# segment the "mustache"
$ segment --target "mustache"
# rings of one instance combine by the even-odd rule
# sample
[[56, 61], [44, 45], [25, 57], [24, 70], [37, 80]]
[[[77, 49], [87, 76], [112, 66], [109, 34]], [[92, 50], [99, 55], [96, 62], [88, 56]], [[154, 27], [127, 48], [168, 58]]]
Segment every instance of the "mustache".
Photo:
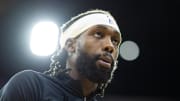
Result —
[[107, 52], [105, 52], [101, 55], [107, 57], [110, 57], [113, 62], [114, 60], [111, 54]]
[[103, 52], [102, 54], [97, 54], [95, 55], [95, 59], [97, 59], [102, 56], [103, 57], [107, 57], [111, 58], [112, 61], [114, 61], [114, 60], [111, 54], [107, 52]]
[[[89, 61], [90, 64], [94, 64], [95, 61], [99, 60], [102, 57], [110, 58], [111, 60], [113, 62], [111, 63], [111, 67], [113, 67], [114, 66], [114, 62], [116, 61], [113, 59], [113, 56], [111, 55], [111, 53], [108, 52], [97, 53], [90, 56], [90, 55], [87, 54], [88, 54], [82, 51], [80, 51], [81, 52], [81, 56], [83, 56], [83, 59], [81, 59], [81, 61], [79, 61], [80, 62], [80, 64], [86, 63], [85, 61], [89, 60], [89, 59], [94, 61]], [[82, 58], [82, 57], [81, 58]]]

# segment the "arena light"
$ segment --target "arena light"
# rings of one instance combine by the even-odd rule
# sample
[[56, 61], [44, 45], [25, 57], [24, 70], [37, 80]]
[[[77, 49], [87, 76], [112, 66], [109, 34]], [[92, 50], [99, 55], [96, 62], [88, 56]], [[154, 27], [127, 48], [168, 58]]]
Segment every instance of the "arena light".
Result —
[[30, 48], [33, 54], [40, 56], [47, 56], [52, 54], [55, 50], [57, 45], [59, 29], [57, 25], [55, 23], [48, 21], [44, 22], [40, 22], [38, 23], [33, 27], [30, 39]]
[[120, 49], [120, 55], [124, 60], [128, 61], [132, 61], [136, 59], [139, 55], [140, 51], [138, 46], [135, 42], [131, 41], [125, 41], [121, 44]]

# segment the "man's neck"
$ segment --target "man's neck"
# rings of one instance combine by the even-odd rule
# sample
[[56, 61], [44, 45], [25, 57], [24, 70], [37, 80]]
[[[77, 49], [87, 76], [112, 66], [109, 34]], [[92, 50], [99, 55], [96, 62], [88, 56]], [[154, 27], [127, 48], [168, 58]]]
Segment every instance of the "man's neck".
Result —
[[97, 89], [98, 84], [96, 83], [94, 83], [86, 79], [83, 79], [81, 83], [82, 85], [83, 94], [84, 96], [88, 96], [92, 93], [96, 91], [95, 90]]
[[98, 84], [90, 81], [86, 78], [81, 76], [78, 72], [77, 70], [73, 69], [72, 68], [70, 72], [69, 70], [69, 73], [70, 77], [74, 79], [75, 80], [80, 80], [80, 82], [82, 86], [82, 90], [83, 96], [88, 96], [92, 93], [95, 92], [96, 88], [97, 89]]

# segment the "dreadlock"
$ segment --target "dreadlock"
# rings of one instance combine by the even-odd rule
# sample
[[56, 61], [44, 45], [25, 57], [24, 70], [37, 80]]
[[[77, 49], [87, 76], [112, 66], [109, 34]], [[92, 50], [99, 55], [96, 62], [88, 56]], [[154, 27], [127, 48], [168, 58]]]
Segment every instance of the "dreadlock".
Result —
[[[45, 74], [52, 76], [56, 76], [62, 73], [65, 73], [71, 69], [69, 69], [66, 68], [66, 62], [68, 57], [68, 53], [67, 50], [65, 50], [62, 46], [61, 49], [59, 44], [57, 49], [55, 53], [52, 55], [51, 60], [50, 69], [47, 71], [45, 71]], [[70, 26], [76, 21], [81, 18], [87, 15], [96, 13], [111, 14], [107, 11], [100, 10], [98, 9], [94, 9], [96, 10], [91, 10], [84, 13], [82, 13], [72, 18], [64, 24], [63, 24], [61, 28], [60, 29], [62, 34], [69, 26]], [[112, 71], [110, 79], [105, 83], [99, 83], [96, 91], [96, 94], [102, 97], [104, 97], [105, 88], [106, 88], [111, 81], [113, 74], [113, 73], [115, 70], [117, 66], [117, 62], [114, 63], [113, 71]], [[59, 37], [58, 39], [60, 39]], [[60, 38], [60, 35], [59, 36]]]

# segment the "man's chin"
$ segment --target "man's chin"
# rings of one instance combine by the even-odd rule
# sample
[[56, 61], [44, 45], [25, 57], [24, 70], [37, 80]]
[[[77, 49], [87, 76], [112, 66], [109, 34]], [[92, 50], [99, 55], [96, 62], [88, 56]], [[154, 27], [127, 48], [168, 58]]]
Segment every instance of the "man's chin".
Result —
[[95, 83], [106, 83], [110, 78], [110, 74], [106, 75], [101, 74], [103, 75], [99, 75], [102, 73], [100, 73], [96, 75], [95, 74], [88, 77], [87, 78], [91, 81]]
[[89, 80], [95, 83], [107, 83], [108, 80], [102, 79], [97, 79], [99, 80], [95, 79], [97, 80]]
[[94, 81], [91, 82], [98, 83], [105, 83], [109, 80], [101, 80], [103, 79]]

